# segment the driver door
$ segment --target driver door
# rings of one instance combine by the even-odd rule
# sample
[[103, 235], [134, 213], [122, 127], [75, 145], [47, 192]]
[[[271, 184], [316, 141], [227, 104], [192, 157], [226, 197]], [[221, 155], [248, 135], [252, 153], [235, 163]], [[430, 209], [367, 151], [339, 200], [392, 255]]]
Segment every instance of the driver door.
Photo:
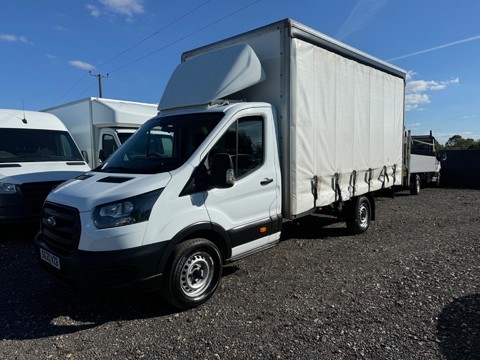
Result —
[[226, 230], [230, 238], [233, 258], [248, 252], [252, 252], [271, 245], [272, 237], [278, 240], [279, 236], [279, 216], [277, 216], [278, 187], [274, 151], [268, 144], [267, 140], [272, 136], [273, 124], [267, 120], [266, 115], [240, 117], [232, 123], [224, 134], [215, 144], [209, 152], [207, 159], [211, 161], [216, 154], [229, 154], [234, 171], [235, 181], [233, 185], [221, 187], [215, 186], [207, 190], [205, 205], [212, 223], [219, 225]]

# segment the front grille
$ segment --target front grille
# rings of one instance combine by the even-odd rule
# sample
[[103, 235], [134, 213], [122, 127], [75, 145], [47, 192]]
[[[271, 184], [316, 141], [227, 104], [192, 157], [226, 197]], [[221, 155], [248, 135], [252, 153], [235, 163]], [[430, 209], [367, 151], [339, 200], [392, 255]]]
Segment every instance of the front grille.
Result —
[[49, 202], [46, 202], [41, 213], [41, 229], [44, 240], [51, 249], [56, 251], [62, 255], [68, 255], [74, 252], [78, 247], [80, 235], [80, 219], [78, 211], [74, 208], [64, 206]]
[[25, 183], [18, 186], [19, 192], [23, 198], [25, 202], [25, 204], [31, 208], [40, 210], [47, 196], [53, 188], [55, 186], [59, 184], [64, 181], [52, 181], [50, 182], [41, 182]]

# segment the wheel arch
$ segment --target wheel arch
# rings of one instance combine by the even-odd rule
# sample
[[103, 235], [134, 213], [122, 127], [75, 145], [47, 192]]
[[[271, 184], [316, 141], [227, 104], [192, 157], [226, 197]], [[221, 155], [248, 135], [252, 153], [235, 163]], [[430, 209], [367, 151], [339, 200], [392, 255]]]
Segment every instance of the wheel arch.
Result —
[[177, 233], [168, 243], [161, 255], [157, 268], [157, 273], [163, 273], [168, 265], [173, 251], [177, 245], [187, 240], [195, 238], [204, 238], [213, 242], [219, 248], [222, 258], [222, 262], [225, 263], [226, 259], [230, 258], [232, 253], [230, 239], [227, 232], [219, 225], [207, 222], [201, 223], [193, 224]]
[[[348, 202], [345, 207], [346, 212], [348, 213], [354, 205], [358, 199], [362, 197], [366, 197], [369, 201], [370, 205], [371, 220], [373, 221], [375, 220], [376, 212], [376, 207], [375, 198], [372, 193], [367, 193], [360, 195], [350, 198]], [[347, 216], [343, 216], [348, 218], [348, 214]]]
[[[346, 203], [343, 209], [343, 217], [345, 220], [348, 229], [351, 233], [355, 235], [364, 233], [369, 228], [370, 222], [375, 219], [375, 202], [374, 197], [372, 193], [366, 193], [361, 195], [353, 197]], [[361, 202], [369, 203], [368, 204], [369, 215], [364, 218], [369, 222], [364, 226], [364, 220], [360, 218], [360, 214], [359, 211]]]
[[372, 193], [367, 193], [362, 196], [366, 196], [370, 203], [371, 216], [371, 220], [374, 221], [375, 221], [376, 217], [376, 206], [375, 199]]

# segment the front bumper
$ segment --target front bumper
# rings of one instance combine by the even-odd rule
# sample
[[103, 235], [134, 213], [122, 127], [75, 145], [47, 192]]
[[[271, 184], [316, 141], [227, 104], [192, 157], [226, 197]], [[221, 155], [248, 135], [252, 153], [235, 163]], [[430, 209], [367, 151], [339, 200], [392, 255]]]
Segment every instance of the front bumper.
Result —
[[40, 214], [42, 205], [45, 198], [39, 199], [32, 203], [26, 202], [25, 199], [18, 194], [0, 194], [0, 223], [5, 224], [12, 223], [35, 222], [39, 223]]
[[[137, 291], [149, 291], [159, 289], [161, 284], [161, 273], [157, 271], [159, 263], [167, 242], [163, 242], [124, 250], [91, 252], [75, 249], [71, 254], [61, 254], [47, 244], [44, 240], [41, 231], [34, 239], [35, 254], [40, 265], [57, 280], [80, 291], [107, 292], [113, 292], [130, 290]], [[45, 250], [59, 259], [59, 269], [42, 259], [40, 255], [40, 248]]]

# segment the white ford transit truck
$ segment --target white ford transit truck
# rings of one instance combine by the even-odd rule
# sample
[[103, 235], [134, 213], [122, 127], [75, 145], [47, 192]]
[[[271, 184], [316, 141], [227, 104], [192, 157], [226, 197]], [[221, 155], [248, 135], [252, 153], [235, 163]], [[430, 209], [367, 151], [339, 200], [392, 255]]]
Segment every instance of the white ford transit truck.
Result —
[[44, 200], [53, 187], [64, 181], [75, 177], [91, 169], [84, 161], [77, 146], [66, 128], [58, 118], [52, 115], [39, 112], [10, 109], [0, 109], [0, 224], [13, 223], [38, 223]]
[[159, 115], [148, 121], [100, 167], [57, 188], [48, 196], [42, 212], [42, 228], [35, 240], [39, 263], [56, 278], [81, 289], [106, 290], [133, 288], [160, 289], [166, 300], [178, 308], [195, 307], [210, 298], [220, 283], [223, 264], [273, 246], [279, 242], [283, 222], [311, 214], [320, 209], [334, 209], [354, 234], [366, 231], [375, 215], [373, 192], [402, 184], [402, 161], [405, 71], [339, 42], [293, 20], [287, 19], [183, 54], [181, 62], [171, 76], [158, 106]]

